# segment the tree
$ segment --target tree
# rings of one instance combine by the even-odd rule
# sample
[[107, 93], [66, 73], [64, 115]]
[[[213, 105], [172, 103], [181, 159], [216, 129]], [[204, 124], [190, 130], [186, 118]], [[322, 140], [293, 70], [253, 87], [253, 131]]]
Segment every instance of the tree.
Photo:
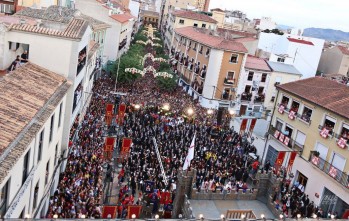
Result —
[[157, 84], [160, 90], [167, 91], [167, 92], [171, 92], [175, 90], [177, 86], [177, 79], [174, 75], [173, 78], [167, 78], [159, 76], [157, 77], [156, 78]]

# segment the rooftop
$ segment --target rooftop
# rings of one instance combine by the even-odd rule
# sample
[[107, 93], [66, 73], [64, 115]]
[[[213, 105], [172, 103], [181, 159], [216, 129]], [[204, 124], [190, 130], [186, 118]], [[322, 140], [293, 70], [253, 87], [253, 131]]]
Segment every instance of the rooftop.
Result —
[[313, 77], [293, 82], [280, 85], [277, 86], [277, 88], [287, 92], [293, 94], [306, 100], [322, 107], [347, 119], [349, 119], [349, 87], [343, 84], [325, 78], [319, 77]]
[[339, 45], [337, 46], [338, 48], [343, 54], [348, 55], [349, 55], [349, 48], [347, 47], [341, 46]]
[[287, 37], [288, 41], [302, 44], [310, 45], [314, 46], [314, 44], [310, 41], [308, 41], [301, 39], [292, 38], [288, 37], [288, 39]]
[[12, 16], [0, 16], [0, 21], [9, 27], [9, 29], [48, 35], [60, 37], [76, 39], [80, 39], [83, 35], [88, 25], [90, 25], [93, 30], [105, 29], [110, 27], [110, 25], [86, 15], [83, 14], [79, 11], [74, 9], [70, 9], [66, 7], [55, 6], [51, 6], [45, 9], [41, 9], [25, 8], [18, 12]]
[[217, 32], [220, 34], [224, 34], [227, 33], [233, 36], [240, 37], [245, 37], [256, 38], [257, 36], [257, 34], [256, 33], [252, 33], [243, 31], [233, 30], [221, 28], [217, 28]]
[[229, 51], [234, 51], [246, 53], [248, 52], [247, 50], [242, 43], [231, 40], [227, 40], [221, 37], [212, 35], [209, 34], [207, 29], [203, 29], [191, 27], [182, 27], [184, 28], [179, 28], [175, 29], [175, 32], [182, 36], [201, 43], [213, 48]]
[[125, 14], [114, 14], [110, 16], [112, 18], [117, 21], [121, 23], [124, 23], [128, 21], [133, 18], [135, 17], [133, 16], [132, 15], [128, 13], [123, 13]]
[[298, 75], [302, 75], [293, 65], [285, 64], [284, 63], [276, 62], [267, 61], [268, 64], [272, 70], [273, 71], [283, 73]]
[[172, 13], [174, 16], [179, 17], [191, 19], [196, 20], [208, 22], [213, 23], [218, 23], [216, 20], [211, 17], [207, 15], [191, 11], [181, 10], [180, 11], [176, 11]]
[[264, 59], [256, 57], [249, 55], [248, 56], [246, 60], [245, 67], [245, 68], [250, 69], [252, 69], [257, 70], [270, 72], [271, 70], [267, 63]]
[[0, 171], [0, 184], [17, 160], [24, 152], [34, 137], [39, 131], [65, 95], [71, 84], [67, 79], [62, 76], [52, 72], [39, 66], [28, 62], [0, 79], [0, 108], [0, 129], [1, 133], [0, 140], [0, 160], [1, 164]]

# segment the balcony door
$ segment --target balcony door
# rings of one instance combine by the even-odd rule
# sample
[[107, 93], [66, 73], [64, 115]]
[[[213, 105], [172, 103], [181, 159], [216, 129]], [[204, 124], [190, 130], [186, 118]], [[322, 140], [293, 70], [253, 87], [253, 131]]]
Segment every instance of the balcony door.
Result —
[[343, 171], [345, 167], [346, 161], [346, 159], [344, 157], [337, 153], [333, 153], [333, 155], [331, 161], [330, 160], [331, 165], [335, 167], [341, 171]]
[[320, 143], [317, 143], [316, 148], [316, 152], [317, 150], [320, 154], [320, 156], [319, 154], [320, 158], [326, 160], [328, 151], [328, 148], [324, 145]]

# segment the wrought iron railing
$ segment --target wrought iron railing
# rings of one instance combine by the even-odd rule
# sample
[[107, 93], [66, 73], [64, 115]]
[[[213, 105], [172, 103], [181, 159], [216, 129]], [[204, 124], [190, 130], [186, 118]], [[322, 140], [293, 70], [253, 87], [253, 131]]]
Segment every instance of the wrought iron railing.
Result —
[[[280, 143], [288, 147], [297, 151], [299, 151], [303, 150], [304, 146], [305, 145], [300, 144], [293, 139], [288, 136], [284, 135], [283, 134], [284, 138], [282, 139], [280, 139], [280, 135], [282, 134], [282, 131], [278, 130], [279, 134], [276, 138], [276, 134], [278, 133], [275, 133], [277, 130], [278, 129], [272, 126], [269, 129], [269, 134], [276, 140]], [[287, 143], [285, 140], [286, 136], [289, 139]]]
[[334, 166], [329, 162], [323, 159], [319, 156], [315, 154], [317, 152], [312, 152], [309, 158], [309, 162], [325, 173], [332, 178], [342, 185], [347, 188], [349, 188], [349, 178], [348, 174], [342, 171]]

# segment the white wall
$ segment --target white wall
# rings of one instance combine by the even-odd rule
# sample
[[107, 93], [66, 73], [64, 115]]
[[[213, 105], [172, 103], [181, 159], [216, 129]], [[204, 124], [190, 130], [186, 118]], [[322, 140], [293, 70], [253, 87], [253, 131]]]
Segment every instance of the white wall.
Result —
[[[309, 162], [297, 156], [295, 160], [293, 166], [292, 171], [296, 176], [296, 172], [299, 171], [307, 177], [308, 179], [305, 191], [309, 196], [310, 201], [314, 201], [315, 204], [318, 205], [320, 204], [323, 192], [325, 187], [335, 194], [348, 204], [349, 204], [349, 194], [347, 188], [346, 188], [337, 182], [327, 174], [321, 171], [316, 167]], [[319, 194], [319, 198], [315, 197], [315, 193]]]
[[[33, 210], [34, 191], [37, 182], [39, 181], [39, 188], [37, 200], [37, 209], [39, 208], [41, 199], [47, 191], [49, 191], [50, 184], [53, 177], [55, 157], [59, 157], [61, 150], [61, 146], [63, 133], [69, 134], [69, 131], [63, 130], [65, 102], [66, 102], [66, 95], [64, 97], [47, 120], [44, 125], [39, 131], [26, 149], [22, 156], [18, 160], [2, 183], [0, 185], [0, 189], [4, 186], [7, 181], [10, 180], [9, 191], [9, 202], [12, 202], [5, 217], [10, 218], [19, 218], [23, 210], [25, 215], [28, 214], [33, 217], [35, 210]], [[32, 173], [33, 175], [28, 177], [24, 186], [22, 188], [22, 176], [24, 157], [28, 151], [30, 152], [29, 161], [28, 174]], [[38, 154], [40, 134], [44, 128], [44, 137], [40, 161], [38, 161]], [[54, 125], [52, 133], [52, 140], [49, 142], [49, 134], [52, 114], [54, 114]], [[49, 170], [49, 177], [45, 187], [46, 165], [50, 159]], [[61, 123], [59, 127], [58, 126], [60, 106], [61, 102], [62, 104]], [[56, 151], [56, 145], [58, 145], [57, 151], [57, 155], [55, 155]], [[49, 193], [44, 196], [49, 198]], [[55, 162], [58, 163], [58, 158]], [[57, 175], [55, 179], [58, 179]]]
[[217, 86], [220, 71], [224, 53], [223, 51], [211, 48], [211, 50], [209, 60], [206, 77], [205, 80], [202, 93], [203, 97], [210, 99], [212, 98], [212, 95], [214, 97], [215, 88], [212, 86]]

